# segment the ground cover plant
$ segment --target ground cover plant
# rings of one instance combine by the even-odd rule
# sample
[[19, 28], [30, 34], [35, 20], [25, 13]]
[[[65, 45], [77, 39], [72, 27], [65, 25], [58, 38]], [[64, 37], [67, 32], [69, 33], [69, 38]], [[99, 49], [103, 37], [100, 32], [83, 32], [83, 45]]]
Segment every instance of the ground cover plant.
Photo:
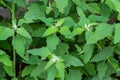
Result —
[[120, 80], [120, 22], [120, 0], [0, 0], [0, 80]]

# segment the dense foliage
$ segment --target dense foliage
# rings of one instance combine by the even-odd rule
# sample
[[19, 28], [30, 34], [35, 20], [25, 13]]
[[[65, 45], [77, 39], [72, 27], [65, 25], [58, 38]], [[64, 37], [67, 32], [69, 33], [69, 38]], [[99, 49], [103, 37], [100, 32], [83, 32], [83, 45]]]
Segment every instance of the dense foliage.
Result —
[[120, 79], [120, 22], [120, 0], [0, 0], [0, 58], [0, 80], [111, 80]]

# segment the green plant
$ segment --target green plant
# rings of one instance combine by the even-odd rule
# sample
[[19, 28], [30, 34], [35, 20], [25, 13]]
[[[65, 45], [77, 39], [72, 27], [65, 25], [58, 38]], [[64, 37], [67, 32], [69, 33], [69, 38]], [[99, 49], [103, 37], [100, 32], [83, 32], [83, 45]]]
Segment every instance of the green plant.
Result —
[[[120, 79], [120, 63], [119, 65], [120, 59], [120, 27], [119, 29], [120, 23], [120, 0], [0, 0], [0, 10], [9, 11], [10, 15], [6, 12], [4, 13], [0, 13], [0, 20], [3, 22], [0, 22], [0, 80], [111, 80]], [[8, 16], [4, 16], [5, 13]]]

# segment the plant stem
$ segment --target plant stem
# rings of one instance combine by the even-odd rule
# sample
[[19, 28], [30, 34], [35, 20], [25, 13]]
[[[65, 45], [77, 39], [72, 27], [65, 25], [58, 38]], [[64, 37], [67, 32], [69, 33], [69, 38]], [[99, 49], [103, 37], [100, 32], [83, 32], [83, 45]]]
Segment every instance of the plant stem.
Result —
[[[15, 6], [13, 1], [12, 6], [12, 11], [11, 9], [12, 17], [12, 28], [14, 29], [16, 28], [14, 26], [16, 25], [15, 16]], [[13, 46], [13, 68], [14, 78], [16, 78], [16, 52]], [[14, 31], [13, 39], [14, 41], [15, 34], [15, 30]]]

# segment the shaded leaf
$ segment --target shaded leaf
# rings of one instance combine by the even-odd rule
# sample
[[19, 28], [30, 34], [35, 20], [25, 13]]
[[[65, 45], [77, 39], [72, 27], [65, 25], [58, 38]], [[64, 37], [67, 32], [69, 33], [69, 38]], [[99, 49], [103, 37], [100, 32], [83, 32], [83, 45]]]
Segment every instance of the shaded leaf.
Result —
[[101, 62], [103, 63], [99, 63], [97, 66], [98, 74], [99, 79], [102, 80], [103, 80], [103, 78], [105, 75], [108, 67], [107, 66], [105, 62]]
[[84, 58], [84, 63], [87, 63], [90, 59], [92, 56], [94, 46], [91, 44], [85, 44], [83, 49], [84, 51], [84, 56], [83, 60]]
[[113, 55], [113, 47], [106, 47], [102, 50], [92, 58], [91, 62], [96, 62], [100, 61], [105, 60], [111, 56]]
[[83, 66], [83, 64], [81, 60], [73, 56], [69, 55], [63, 55], [62, 58], [64, 60], [65, 64], [67, 67], [74, 66]]

